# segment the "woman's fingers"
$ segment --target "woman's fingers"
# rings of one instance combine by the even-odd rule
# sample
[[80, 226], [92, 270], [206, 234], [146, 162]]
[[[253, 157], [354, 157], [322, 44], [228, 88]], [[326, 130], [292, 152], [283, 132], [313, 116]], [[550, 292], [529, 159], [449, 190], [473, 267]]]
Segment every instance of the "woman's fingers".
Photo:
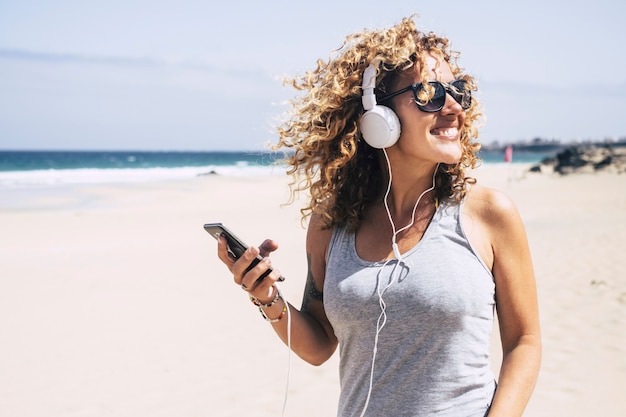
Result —
[[280, 276], [280, 272], [271, 268], [271, 261], [268, 257], [264, 258], [246, 274], [244, 276], [242, 282], [242, 289], [248, 292], [260, 301], [260, 302], [265, 304], [271, 301], [275, 291], [273, 287]]
[[267, 240], [263, 241], [259, 247], [260, 255], [263, 257], [267, 257], [272, 252], [278, 249], [278, 243], [270, 239], [265, 239]]
[[272, 295], [274, 291], [272, 287], [280, 277], [280, 272], [271, 268], [271, 259], [266, 256], [278, 248], [277, 243], [269, 239], [265, 240], [258, 248], [250, 247], [245, 251], [239, 259], [235, 259], [233, 255], [229, 252], [226, 239], [221, 236], [218, 239], [218, 257], [228, 268], [233, 274], [233, 281], [245, 291], [250, 293], [261, 300], [265, 300]]
[[232, 272], [233, 265], [235, 261], [235, 259], [229, 252], [226, 239], [222, 236], [219, 236], [217, 240], [218, 242], [218, 247], [217, 251], [218, 253], [218, 257], [228, 268]]

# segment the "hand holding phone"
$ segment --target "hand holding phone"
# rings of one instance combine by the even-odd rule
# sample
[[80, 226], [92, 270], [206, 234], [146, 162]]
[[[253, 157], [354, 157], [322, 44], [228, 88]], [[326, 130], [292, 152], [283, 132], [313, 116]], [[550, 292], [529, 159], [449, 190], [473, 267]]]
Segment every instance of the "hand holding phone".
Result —
[[[217, 240], [222, 235], [226, 240], [229, 254], [235, 259], [239, 259], [249, 246], [221, 223], [209, 223], [204, 225], [204, 229]], [[246, 269], [245, 272], [249, 271], [263, 259], [259, 254]], [[257, 282], [261, 281], [272, 272], [271, 266], [267, 271], [260, 276]], [[282, 282], [286, 279], [282, 276], [277, 280]]]

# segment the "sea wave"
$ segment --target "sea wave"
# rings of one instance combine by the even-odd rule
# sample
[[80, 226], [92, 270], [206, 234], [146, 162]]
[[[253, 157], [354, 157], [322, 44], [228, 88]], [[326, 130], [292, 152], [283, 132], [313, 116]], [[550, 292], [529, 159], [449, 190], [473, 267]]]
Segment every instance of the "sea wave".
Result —
[[100, 169], [94, 168], [56, 169], [21, 171], [8, 171], [0, 172], [0, 189], [9, 189], [33, 187], [46, 187], [77, 184], [102, 184], [129, 183], [158, 181], [179, 180], [206, 175], [239, 176], [260, 176], [285, 175], [285, 168], [278, 166], [267, 166], [249, 165], [245, 163], [235, 165], [195, 167], [159, 168], [140, 168]]

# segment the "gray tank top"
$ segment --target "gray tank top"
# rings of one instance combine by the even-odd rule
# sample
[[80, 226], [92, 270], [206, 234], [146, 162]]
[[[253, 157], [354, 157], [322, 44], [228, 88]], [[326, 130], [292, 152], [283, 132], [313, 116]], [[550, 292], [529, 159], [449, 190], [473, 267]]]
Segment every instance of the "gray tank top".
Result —
[[380, 332], [373, 376], [373, 386], [366, 416], [421, 417], [427, 416], [468, 417], [483, 417], [490, 406], [495, 390], [495, 384], [489, 361], [490, 336], [493, 326], [495, 299], [495, 286], [492, 274], [471, 246], [463, 230], [461, 219], [462, 204], [441, 204], [419, 243], [403, 255], [403, 262], [368, 262], [358, 256], [355, 246], [355, 235], [342, 228], [334, 228], [330, 244], [324, 288], [325, 310], [339, 342], [341, 391], [338, 412], [339, 417], [356, 417], [361, 415], [369, 389], [373, 350], [378, 318], [381, 312], [377, 286], [382, 290], [390, 281], [395, 267], [395, 280], [382, 296], [386, 305], [387, 322]]

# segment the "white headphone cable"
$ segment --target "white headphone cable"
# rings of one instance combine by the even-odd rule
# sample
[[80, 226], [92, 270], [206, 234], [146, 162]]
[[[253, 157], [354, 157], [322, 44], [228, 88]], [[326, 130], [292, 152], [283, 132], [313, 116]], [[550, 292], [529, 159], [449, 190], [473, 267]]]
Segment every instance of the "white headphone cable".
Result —
[[393, 221], [388, 204], [388, 197], [391, 191], [392, 179], [392, 171], [388, 155], [385, 149], [383, 147], [383, 153], [385, 157], [388, 169], [389, 180], [384, 199], [384, 204], [388, 218], [392, 227], [392, 247], [395, 256], [400, 263], [403, 259], [396, 242], [396, 236], [401, 232], [407, 229], [413, 225], [415, 221], [415, 213], [420, 201], [425, 194], [435, 189], [436, 181], [436, 174], [440, 164], [438, 163], [433, 173], [432, 180], [432, 186], [421, 193], [416, 202], [413, 209], [410, 223], [397, 231], [396, 231], [394, 222]]
[[291, 371], [291, 324], [292, 326], [291, 318], [291, 314], [290, 307], [283, 295], [277, 282], [275, 285], [280, 297], [283, 301], [287, 310], [287, 336], [288, 358], [287, 374], [283, 405], [282, 412], [282, 417], [285, 417], [287, 408], [289, 390]]
[[[386, 308], [386, 304], [383, 298], [384, 293], [395, 282], [396, 278], [395, 274], [398, 267], [404, 262], [396, 241], [396, 236], [413, 225], [415, 221], [415, 216], [416, 210], [423, 196], [428, 192], [434, 190], [436, 183], [436, 174], [440, 165], [438, 163], [435, 169], [432, 178], [432, 186], [421, 193], [416, 202], [412, 211], [411, 222], [402, 228], [396, 231], [395, 226], [388, 204], [388, 197], [391, 189], [392, 179], [392, 173], [389, 159], [385, 149], [383, 147], [383, 153], [385, 157], [388, 169], [389, 180], [384, 199], [384, 204], [392, 229], [393, 234], [392, 239], [392, 248], [395, 256], [398, 261], [391, 272], [391, 279], [381, 292], [380, 287], [380, 279], [377, 280], [377, 290], [381, 312], [377, 321], [377, 327], [375, 335], [370, 374], [369, 388], [364, 407], [359, 417], [364, 417], [370, 401], [373, 387], [373, 381], [375, 364], [378, 346], [379, 335], [387, 321]], [[382, 266], [380, 272], [393, 260], [389, 258]]]

